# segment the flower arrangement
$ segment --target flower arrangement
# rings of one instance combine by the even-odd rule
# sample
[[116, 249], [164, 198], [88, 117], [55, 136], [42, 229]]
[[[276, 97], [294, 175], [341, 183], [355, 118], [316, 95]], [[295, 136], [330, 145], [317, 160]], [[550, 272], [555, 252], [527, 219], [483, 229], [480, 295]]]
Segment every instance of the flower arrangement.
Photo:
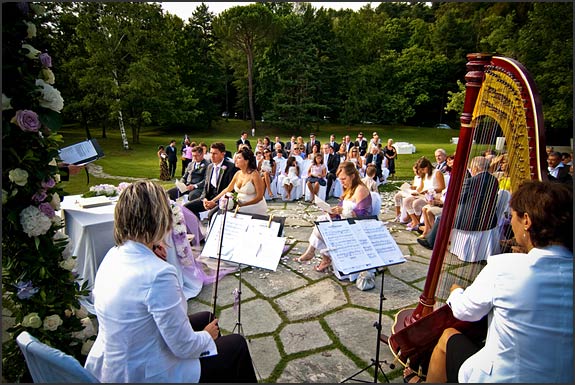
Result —
[[3, 309], [13, 325], [7, 329], [8, 338], [3, 344], [3, 377], [9, 382], [30, 381], [24, 359], [15, 341], [17, 334], [26, 330], [43, 342], [75, 357], [82, 363], [93, 336], [86, 332], [88, 314], [79, 304], [79, 297], [88, 293], [84, 288], [79, 287], [74, 274], [75, 258], [71, 255], [68, 238], [62, 231], [62, 221], [57, 213], [60, 209], [60, 196], [66, 195], [59, 184], [58, 152], [63, 139], [57, 132], [61, 123], [60, 113], [63, 107], [63, 100], [58, 90], [54, 87], [55, 79], [50, 55], [33, 47], [33, 40], [37, 32], [36, 17], [44, 13], [44, 7], [38, 4], [23, 2], [2, 3], [3, 19], [3, 39], [2, 140], [3, 163], [2, 176], [2, 212], [3, 216], [2, 263], [3, 271], [2, 280]]
[[116, 186], [109, 184], [98, 184], [100, 185], [91, 186], [87, 192], [82, 195], [83, 198], [99, 196], [103, 196], [110, 197], [116, 196], [119, 194], [118, 189]]
[[180, 206], [173, 201], [170, 201], [173, 218], [173, 222], [172, 237], [176, 251], [178, 257], [183, 266], [191, 266], [193, 263], [193, 255], [190, 244], [187, 238], [187, 230], [183, 214]]
[[239, 206], [238, 193], [235, 191], [231, 192], [229, 192], [225, 194], [225, 195], [219, 202], [219, 208], [222, 210], [226, 209], [229, 210], [233, 210], [237, 207]]

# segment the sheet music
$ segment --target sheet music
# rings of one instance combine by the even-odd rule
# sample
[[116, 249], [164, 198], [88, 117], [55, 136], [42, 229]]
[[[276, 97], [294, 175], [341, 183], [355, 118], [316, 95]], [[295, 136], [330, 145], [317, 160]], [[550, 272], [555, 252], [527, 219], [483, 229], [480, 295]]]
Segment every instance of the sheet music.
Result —
[[185, 193], [187, 190], [187, 185], [179, 180], [176, 180], [175, 183], [175, 185], [178, 189], [181, 194]]
[[62, 148], [59, 152], [60, 159], [65, 163], [82, 165], [96, 159], [100, 156], [93, 143], [90, 139], [85, 141], [81, 142]]
[[393, 264], [405, 262], [402, 253], [392, 237], [385, 237], [389, 233], [382, 223], [375, 219], [368, 219], [364, 220], [356, 220], [354, 224], [346, 220], [330, 222], [321, 222], [317, 224], [319, 230], [329, 250], [330, 255], [337, 269], [345, 274]]
[[[286, 241], [286, 237], [278, 237], [281, 227], [281, 223], [262, 219], [256, 219], [249, 215], [243, 214], [235, 215], [228, 211], [226, 218], [221, 256], [222, 260], [243, 264], [275, 271], [279, 263]], [[218, 249], [221, 230], [221, 223], [223, 216], [218, 214], [215, 218], [201, 255], [212, 258], [218, 258]]]
[[314, 199], [314, 203], [318, 208], [327, 213], [330, 213], [331, 211], [331, 206], [326, 202], [320, 198], [319, 197], [318, 195], [315, 195]]

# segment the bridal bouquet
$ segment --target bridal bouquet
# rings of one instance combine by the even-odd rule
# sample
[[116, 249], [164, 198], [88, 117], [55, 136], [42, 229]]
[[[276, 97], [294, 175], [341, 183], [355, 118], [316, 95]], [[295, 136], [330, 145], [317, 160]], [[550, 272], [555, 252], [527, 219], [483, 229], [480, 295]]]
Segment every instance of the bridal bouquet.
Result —
[[219, 201], [219, 208], [222, 210], [233, 210], [237, 207], [239, 203], [238, 198], [238, 193], [234, 191], [230, 193], [226, 193], [224, 197], [222, 197]]

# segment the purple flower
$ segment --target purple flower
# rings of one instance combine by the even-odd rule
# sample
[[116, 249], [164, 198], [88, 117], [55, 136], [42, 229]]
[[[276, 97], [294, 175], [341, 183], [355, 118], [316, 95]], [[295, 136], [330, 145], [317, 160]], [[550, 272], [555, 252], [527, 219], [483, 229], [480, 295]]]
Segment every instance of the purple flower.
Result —
[[29, 132], [37, 132], [41, 128], [41, 124], [39, 120], [38, 116], [34, 111], [28, 110], [20, 110], [16, 112], [15, 119], [16, 124], [24, 131]]
[[40, 190], [32, 196], [32, 200], [36, 201], [37, 202], [43, 202], [47, 197], [47, 195], [45, 191], [44, 190]]
[[44, 181], [41, 182], [41, 186], [46, 190], [54, 187], [55, 185], [56, 184], [54, 179], [50, 177], [48, 180]]
[[49, 54], [44, 52], [39, 55], [39, 59], [43, 67], [47, 68], [51, 68], [52, 66], [52, 60]]
[[49, 218], [53, 218], [55, 215], [55, 211], [50, 204], [51, 203], [45, 202], [43, 203], [41, 203], [38, 208], [43, 213]]
[[22, 300], [31, 298], [34, 294], [35, 294], [40, 290], [37, 288], [33, 287], [31, 281], [23, 282], [25, 281], [19, 281], [15, 286], [17, 289], [17, 297]]

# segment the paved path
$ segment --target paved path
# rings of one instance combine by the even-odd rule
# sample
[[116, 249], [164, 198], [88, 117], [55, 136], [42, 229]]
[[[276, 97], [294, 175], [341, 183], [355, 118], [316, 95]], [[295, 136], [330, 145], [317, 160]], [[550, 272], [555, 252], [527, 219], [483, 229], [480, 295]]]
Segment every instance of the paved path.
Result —
[[[302, 202], [288, 203], [279, 201], [268, 202], [268, 211], [275, 216], [286, 216], [284, 233], [290, 247], [288, 254], [282, 258], [276, 272], [250, 267], [243, 269], [241, 275], [241, 319], [242, 333], [247, 339], [260, 382], [273, 383], [327, 383], [340, 382], [369, 365], [375, 356], [377, 330], [373, 325], [378, 319], [381, 274], [376, 275], [376, 288], [362, 292], [350, 281], [339, 281], [333, 274], [316, 272], [313, 268], [320, 260], [319, 256], [303, 264], [294, 262], [293, 258], [303, 253], [307, 247], [314, 220], [319, 213], [314, 207]], [[407, 232], [404, 225], [389, 223], [388, 227], [407, 259], [407, 263], [389, 267], [384, 276], [384, 295], [386, 299], [383, 304], [382, 333], [389, 335], [395, 313], [403, 307], [415, 307], [424, 284], [431, 253], [416, 242], [417, 233]], [[239, 286], [239, 273], [227, 275], [219, 284], [218, 295], [219, 323], [225, 334], [238, 330], [233, 291]], [[189, 312], [211, 310], [214, 285], [206, 285], [198, 297], [189, 300]], [[391, 194], [384, 192], [380, 220], [391, 221], [396, 216]], [[387, 364], [381, 364], [391, 382], [403, 382], [400, 367], [393, 370]], [[392, 363], [393, 357], [387, 345], [381, 344], [380, 359]], [[373, 381], [373, 370], [361, 373], [357, 378], [368, 381]]]

